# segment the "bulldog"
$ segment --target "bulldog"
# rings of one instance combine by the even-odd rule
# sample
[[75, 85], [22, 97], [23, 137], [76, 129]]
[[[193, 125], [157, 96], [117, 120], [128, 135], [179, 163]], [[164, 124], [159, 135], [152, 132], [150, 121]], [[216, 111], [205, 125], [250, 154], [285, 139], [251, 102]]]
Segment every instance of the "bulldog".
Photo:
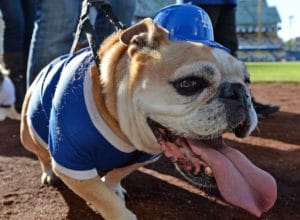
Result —
[[21, 139], [24, 146], [37, 155], [42, 167], [42, 183], [52, 184], [56, 175], [73, 191], [96, 208], [105, 219], [136, 219], [135, 215], [126, 207], [124, 200], [125, 189], [119, 184], [123, 178], [138, 168], [156, 160], [162, 152], [175, 163], [183, 174], [191, 181], [200, 186], [217, 186], [224, 199], [229, 203], [244, 209], [257, 216], [270, 209], [276, 200], [276, 184], [271, 175], [255, 166], [239, 151], [224, 145], [221, 135], [227, 132], [234, 132], [237, 137], [247, 137], [257, 125], [257, 117], [253, 108], [247, 84], [249, 77], [244, 65], [225, 51], [218, 48], [212, 48], [200, 43], [168, 40], [168, 31], [155, 24], [152, 19], [148, 18], [125, 30], [113, 34], [103, 42], [98, 53], [101, 61], [99, 69], [97, 69], [89, 49], [84, 49], [71, 56], [60, 57], [44, 68], [28, 90], [22, 110], [21, 121]]

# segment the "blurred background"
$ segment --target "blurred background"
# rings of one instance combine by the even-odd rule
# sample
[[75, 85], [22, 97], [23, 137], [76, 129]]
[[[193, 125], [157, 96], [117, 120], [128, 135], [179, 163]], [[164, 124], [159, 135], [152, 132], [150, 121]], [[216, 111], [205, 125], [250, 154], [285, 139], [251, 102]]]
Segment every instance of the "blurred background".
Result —
[[290, 60], [288, 61], [300, 60], [300, 15], [297, 10], [300, 8], [300, 1], [294, 0], [284, 0], [286, 1], [278, 0], [239, 0], [238, 3], [236, 18], [237, 18], [237, 28], [239, 43], [239, 50], [238, 55], [241, 60], [246, 61], [279, 61]]
[[[238, 0], [238, 5], [236, 14], [237, 22], [237, 28], [239, 43], [239, 47], [238, 56], [241, 60], [246, 61], [291, 61], [300, 60], [300, 13], [298, 13], [300, 8], [300, 0]], [[0, 11], [0, 54], [3, 54], [3, 26], [2, 15]]]

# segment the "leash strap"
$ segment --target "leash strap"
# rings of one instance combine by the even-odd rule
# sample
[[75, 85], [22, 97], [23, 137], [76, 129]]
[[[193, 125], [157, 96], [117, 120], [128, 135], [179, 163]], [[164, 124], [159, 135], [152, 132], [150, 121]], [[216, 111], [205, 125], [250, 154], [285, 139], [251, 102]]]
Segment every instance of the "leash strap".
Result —
[[116, 30], [117, 31], [126, 29], [126, 27], [118, 18], [113, 12], [111, 5], [104, 0], [88, 0], [89, 4], [92, 6], [102, 10], [105, 14], [105, 15], [114, 26]]
[[91, 49], [94, 59], [96, 63], [97, 67], [99, 67], [100, 61], [98, 56], [97, 53], [98, 50], [100, 45], [100, 41], [96, 34], [95, 30], [89, 19], [89, 11], [90, 7], [95, 7], [102, 10], [103, 11], [105, 15], [114, 26], [117, 31], [125, 29], [126, 27], [117, 17], [113, 12], [111, 5], [104, 0], [84, 0], [82, 4], [82, 9], [81, 11], [80, 20], [77, 26], [76, 32], [73, 43], [71, 49], [70, 54], [74, 54], [75, 51], [83, 32], [85, 32], [88, 42], [89, 46]]

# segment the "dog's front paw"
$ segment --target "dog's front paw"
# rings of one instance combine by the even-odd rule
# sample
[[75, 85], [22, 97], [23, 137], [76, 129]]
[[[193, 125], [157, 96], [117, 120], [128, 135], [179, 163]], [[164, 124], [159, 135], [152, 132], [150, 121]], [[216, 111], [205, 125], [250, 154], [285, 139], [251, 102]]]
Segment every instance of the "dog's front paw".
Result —
[[56, 182], [57, 178], [56, 176], [50, 168], [49, 170], [43, 171], [41, 178], [41, 183], [45, 185], [52, 185]]
[[105, 184], [108, 188], [115, 192], [122, 200], [125, 200], [127, 193], [127, 192], [122, 186], [120, 183], [121, 182], [113, 183], [106, 178], [104, 177], [106, 176], [102, 177], [101, 179]]

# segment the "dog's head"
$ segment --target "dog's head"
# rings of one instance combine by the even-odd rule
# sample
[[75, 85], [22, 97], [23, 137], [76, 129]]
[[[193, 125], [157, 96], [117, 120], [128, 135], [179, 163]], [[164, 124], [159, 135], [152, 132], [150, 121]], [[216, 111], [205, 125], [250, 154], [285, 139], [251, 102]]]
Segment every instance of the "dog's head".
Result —
[[[258, 185], [263, 182], [273, 189], [275, 182], [268, 174], [252, 165], [242, 154], [231, 148], [224, 146], [221, 136], [226, 132], [234, 132], [237, 137], [244, 137], [250, 134], [256, 126], [257, 118], [251, 102], [251, 97], [247, 84], [249, 76], [244, 65], [225, 51], [221, 49], [209, 47], [200, 43], [169, 40], [167, 31], [154, 23], [151, 19], [146, 19], [121, 33], [117, 44], [108, 43], [117, 41], [108, 40], [100, 52], [102, 62], [101, 67], [102, 81], [107, 99], [106, 101], [114, 116], [118, 121], [122, 130], [129, 140], [137, 149], [152, 153], [163, 152], [176, 163], [182, 174], [197, 185], [210, 186], [216, 183], [222, 195], [228, 202], [246, 209], [257, 216], [274, 204], [274, 189], [269, 190]], [[252, 180], [253, 179], [260, 178], [260, 181]], [[110, 103], [116, 103], [115, 107]]]

